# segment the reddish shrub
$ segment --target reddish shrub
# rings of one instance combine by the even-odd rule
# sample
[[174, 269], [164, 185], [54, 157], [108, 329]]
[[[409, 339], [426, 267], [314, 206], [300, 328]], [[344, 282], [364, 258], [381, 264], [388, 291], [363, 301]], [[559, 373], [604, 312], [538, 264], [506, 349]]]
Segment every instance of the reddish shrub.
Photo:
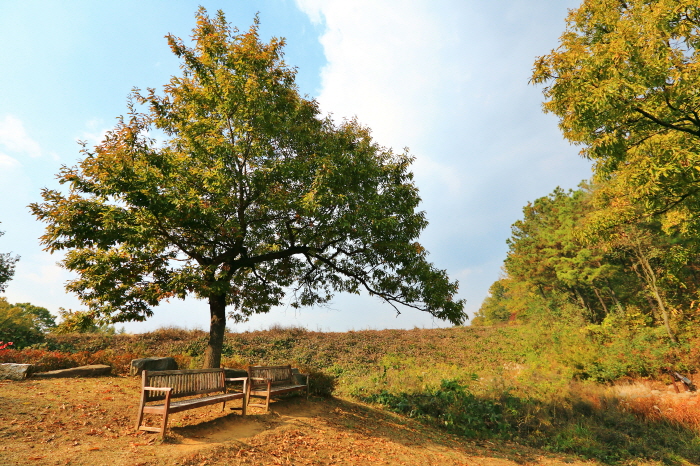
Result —
[[74, 353], [55, 351], [49, 351], [41, 349], [25, 349], [20, 350], [6, 351], [0, 351], [0, 362], [6, 362], [25, 364], [31, 364], [36, 366], [35, 371], [41, 372], [95, 364], [103, 364], [111, 366], [115, 374], [127, 374], [129, 370], [131, 360], [137, 358], [138, 354], [126, 352], [116, 353], [111, 350], [100, 350], [95, 352], [83, 351]]

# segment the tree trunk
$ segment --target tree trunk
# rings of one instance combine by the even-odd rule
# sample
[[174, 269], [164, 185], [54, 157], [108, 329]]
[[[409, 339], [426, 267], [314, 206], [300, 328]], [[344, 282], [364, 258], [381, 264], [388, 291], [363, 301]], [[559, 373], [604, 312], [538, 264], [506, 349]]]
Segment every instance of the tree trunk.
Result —
[[572, 287], [573, 290], [580, 304], [587, 313], [588, 315], [588, 320], [595, 323], [595, 316], [591, 308], [577, 287]]
[[607, 316], [609, 313], [608, 309], [599, 291], [596, 287], [592, 287], [592, 288], [600, 303], [604, 311], [604, 315]]
[[606, 280], [606, 286], [609, 293], [619, 312], [622, 316], [625, 312], [624, 309], [617, 297], [614, 291], [610, 285], [609, 281]]
[[208, 345], [206, 349], [203, 368], [219, 368], [221, 363], [221, 356], [223, 344], [226, 325], [226, 316], [225, 312], [226, 306], [226, 297], [225, 296], [209, 296], [209, 302], [211, 319], [210, 320], [210, 331]]
[[641, 266], [649, 288], [652, 293], [654, 298], [656, 301], [663, 320], [664, 326], [670, 339], [677, 344], [677, 340], [670, 326], [670, 322], [669, 315], [657, 284], [657, 278], [652, 266], [639, 246], [636, 250], [638, 260]]

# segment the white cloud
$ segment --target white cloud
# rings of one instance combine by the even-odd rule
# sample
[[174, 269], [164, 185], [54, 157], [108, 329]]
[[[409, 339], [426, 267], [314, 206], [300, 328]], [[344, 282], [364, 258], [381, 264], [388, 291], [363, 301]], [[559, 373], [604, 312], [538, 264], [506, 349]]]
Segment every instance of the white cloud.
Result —
[[554, 118], [542, 115], [540, 90], [527, 84], [534, 58], [550, 50], [563, 30], [567, 7], [575, 7], [576, 0], [529, 2], [518, 0], [407, 0], [403, 2], [388, 0], [295, 0], [312, 21], [326, 27], [320, 39], [327, 62], [321, 73], [321, 89], [317, 97], [323, 112], [331, 112], [336, 120], [356, 116], [361, 123], [371, 128], [378, 143], [399, 150], [407, 145], [416, 159], [412, 167], [429, 223], [420, 240], [431, 253], [430, 259], [440, 268], [446, 268], [451, 278], [460, 280], [460, 297], [468, 299], [466, 309], [471, 315], [478, 309], [491, 283], [499, 277], [511, 225], [521, 214], [522, 206], [558, 186], [571, 187], [590, 174], [588, 162], [580, 160], [558, 133]]
[[17, 167], [21, 165], [19, 161], [12, 157], [6, 154], [2, 153], [0, 153], [0, 167], [10, 168]]
[[104, 140], [108, 131], [111, 129], [104, 126], [104, 122], [100, 119], [95, 118], [86, 122], [85, 127], [86, 125], [87, 130], [82, 132], [80, 136], [75, 139], [87, 142], [88, 147], [93, 147], [101, 144]]
[[419, 0], [399, 3], [379, 0], [358, 0], [351, 2], [339, 0], [297, 0], [298, 5], [315, 23], [325, 23], [326, 29], [320, 39], [327, 61], [321, 73], [322, 85], [317, 99], [323, 111], [332, 114], [336, 120], [356, 116], [361, 123], [372, 129], [372, 135], [378, 143], [398, 151], [408, 146], [416, 160], [412, 169], [424, 195], [435, 189], [439, 198], [464, 197], [465, 183], [458, 165], [463, 163], [463, 157], [451, 142], [462, 127], [455, 121], [465, 120], [467, 95], [473, 66], [472, 47], [465, 46], [468, 34], [464, 32], [463, 19], [473, 13], [464, 2]]
[[10, 152], [26, 155], [35, 158], [41, 156], [41, 150], [39, 144], [29, 137], [21, 120], [11, 115], [7, 115], [0, 120], [0, 146]]
[[444, 111], [443, 103], [451, 90], [461, 87], [470, 77], [465, 61], [454, 57], [464, 57], [465, 53], [455, 26], [433, 2], [424, 1], [401, 4], [373, 0], [337, 1], [297, 0], [300, 7], [315, 22], [325, 21], [326, 29], [320, 40], [324, 48], [327, 64], [322, 71], [322, 90], [318, 98], [322, 108], [340, 118], [357, 116], [360, 121], [373, 129], [375, 136], [380, 143], [398, 148], [404, 147], [426, 132], [437, 114]]

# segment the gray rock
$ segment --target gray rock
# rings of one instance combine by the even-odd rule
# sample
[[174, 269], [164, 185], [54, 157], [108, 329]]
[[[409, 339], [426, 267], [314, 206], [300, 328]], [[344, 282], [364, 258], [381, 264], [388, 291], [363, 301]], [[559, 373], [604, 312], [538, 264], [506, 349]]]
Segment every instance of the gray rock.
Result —
[[2, 363], [0, 366], [0, 379], [11, 380], [17, 380], [17, 381], [26, 379], [31, 374], [32, 370], [32, 365], [28, 364]]
[[130, 372], [130, 376], [136, 376], [141, 374], [143, 370], [153, 371], [170, 370], [177, 370], [178, 368], [177, 362], [171, 357], [151, 357], [147, 358], [137, 359], [131, 361]]
[[307, 383], [307, 379], [306, 375], [301, 374], [299, 369], [297, 368], [292, 368], [292, 379], [296, 385], [306, 385]]
[[72, 368], [37, 373], [33, 374], [33, 377], [42, 378], [64, 378], [87, 377], [109, 375], [111, 371], [111, 367], [107, 365], [89, 365], [87, 366], [83, 366]]
[[240, 369], [230, 369], [226, 368], [224, 369], [225, 373], [225, 377], [227, 378], [231, 378], [248, 377], [248, 374], [246, 370]]

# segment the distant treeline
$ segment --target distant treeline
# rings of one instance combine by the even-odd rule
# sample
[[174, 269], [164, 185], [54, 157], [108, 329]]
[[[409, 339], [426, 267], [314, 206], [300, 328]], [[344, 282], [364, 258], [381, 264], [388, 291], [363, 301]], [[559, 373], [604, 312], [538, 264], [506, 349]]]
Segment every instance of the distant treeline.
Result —
[[524, 218], [513, 224], [503, 277], [493, 284], [473, 323], [478, 325], [560, 318], [564, 312], [567, 317], [577, 319], [582, 325], [595, 324], [611, 327], [622, 326], [629, 328], [661, 327], [672, 343], [696, 325], [700, 311], [698, 281], [700, 269], [700, 239], [696, 232], [677, 228], [669, 219], [640, 212], [638, 216], [618, 222], [607, 208], [615, 203], [605, 185], [583, 182], [579, 189], [566, 192], [559, 188], [549, 195], [538, 199], [524, 207]]

